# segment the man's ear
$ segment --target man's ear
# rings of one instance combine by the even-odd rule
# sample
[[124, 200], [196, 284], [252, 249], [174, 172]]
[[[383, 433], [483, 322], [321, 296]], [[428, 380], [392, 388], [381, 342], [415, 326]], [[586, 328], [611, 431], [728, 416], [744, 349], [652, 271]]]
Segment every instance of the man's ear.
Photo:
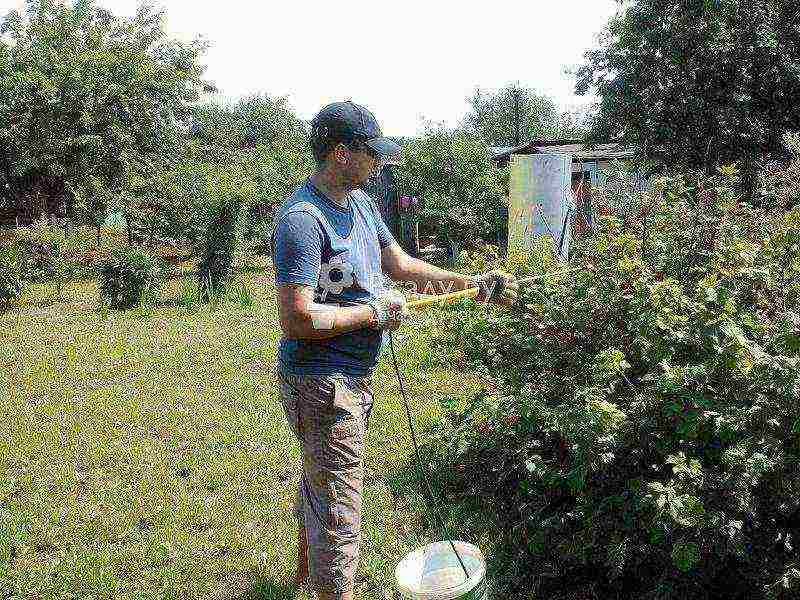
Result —
[[349, 158], [344, 145], [340, 143], [335, 147], [333, 152], [335, 161], [340, 164], [345, 165], [349, 164]]

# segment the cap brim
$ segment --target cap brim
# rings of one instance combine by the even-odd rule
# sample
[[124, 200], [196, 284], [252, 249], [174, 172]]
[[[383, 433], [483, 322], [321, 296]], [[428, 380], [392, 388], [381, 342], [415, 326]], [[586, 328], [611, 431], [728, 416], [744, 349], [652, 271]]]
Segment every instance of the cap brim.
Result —
[[401, 153], [401, 147], [396, 143], [390, 139], [385, 137], [380, 137], [374, 138], [365, 141], [365, 144], [380, 155], [384, 157], [394, 158], [395, 157], [399, 157]]

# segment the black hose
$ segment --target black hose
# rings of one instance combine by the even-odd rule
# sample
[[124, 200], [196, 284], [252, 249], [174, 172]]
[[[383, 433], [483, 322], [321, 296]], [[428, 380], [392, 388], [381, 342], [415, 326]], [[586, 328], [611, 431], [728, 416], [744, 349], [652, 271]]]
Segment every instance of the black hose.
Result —
[[404, 403], [408, 420], [409, 427], [416, 456], [416, 465], [420, 479], [424, 481], [434, 513], [438, 520], [441, 531], [446, 539], [450, 544], [468, 580], [470, 576], [466, 567], [450, 536], [435, 499], [429, 480], [425, 475], [423, 469], [409, 404], [406, 395], [402, 377], [400, 372], [393, 342], [392, 332], [390, 330], [389, 335], [389, 342], [392, 360], [395, 371]]

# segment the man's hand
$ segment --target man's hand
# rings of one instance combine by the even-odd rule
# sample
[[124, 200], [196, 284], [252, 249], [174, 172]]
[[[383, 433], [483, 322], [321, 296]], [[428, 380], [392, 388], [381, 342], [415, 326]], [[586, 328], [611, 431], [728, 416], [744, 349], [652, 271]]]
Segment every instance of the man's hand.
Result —
[[476, 299], [479, 301], [488, 301], [499, 305], [508, 307], [512, 306], [517, 302], [519, 287], [516, 278], [512, 275], [499, 270], [495, 270], [475, 277], [475, 282], [481, 290]]
[[371, 325], [373, 328], [395, 330], [399, 328], [405, 318], [410, 314], [406, 306], [406, 300], [404, 295], [396, 290], [391, 289], [385, 291], [368, 304], [373, 307], [374, 314], [374, 319]]

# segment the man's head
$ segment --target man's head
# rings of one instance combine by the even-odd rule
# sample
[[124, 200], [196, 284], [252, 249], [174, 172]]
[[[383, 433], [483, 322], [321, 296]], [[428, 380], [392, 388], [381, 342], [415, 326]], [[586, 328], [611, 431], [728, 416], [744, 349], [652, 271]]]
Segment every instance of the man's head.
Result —
[[379, 126], [373, 114], [364, 107], [348, 101], [330, 104], [324, 107], [312, 121], [311, 144], [314, 157], [318, 167], [331, 170], [346, 186], [354, 189], [364, 184], [370, 176], [377, 172], [385, 160], [400, 153], [400, 147], [388, 138], [383, 137]]

